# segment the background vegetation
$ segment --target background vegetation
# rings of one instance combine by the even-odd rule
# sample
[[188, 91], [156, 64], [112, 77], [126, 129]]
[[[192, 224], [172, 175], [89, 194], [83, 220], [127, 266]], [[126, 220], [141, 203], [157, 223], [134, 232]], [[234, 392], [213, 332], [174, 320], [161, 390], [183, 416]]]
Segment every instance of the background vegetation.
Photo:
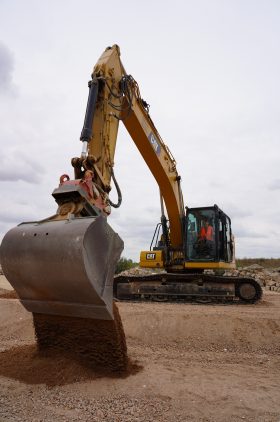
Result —
[[[237, 267], [244, 267], [249, 266], [253, 264], [257, 264], [260, 265], [265, 268], [280, 268], [280, 258], [248, 258], [244, 257], [246, 258], [238, 258], [236, 259], [236, 263]], [[125, 257], [121, 257], [119, 261], [118, 262], [116, 269], [115, 274], [119, 274], [121, 272], [138, 266], [140, 264], [131, 260], [133, 259], [129, 259]]]
[[124, 258], [126, 257], [121, 257], [119, 261], [118, 262], [115, 272], [115, 274], [119, 274], [121, 272], [135, 267], [139, 265], [138, 263], [134, 262], [130, 259]]
[[253, 264], [257, 264], [262, 266], [265, 268], [275, 268], [279, 267], [280, 269], [280, 258], [244, 258], [240, 259], [238, 258], [237, 257], [236, 262], [237, 267], [245, 267]]

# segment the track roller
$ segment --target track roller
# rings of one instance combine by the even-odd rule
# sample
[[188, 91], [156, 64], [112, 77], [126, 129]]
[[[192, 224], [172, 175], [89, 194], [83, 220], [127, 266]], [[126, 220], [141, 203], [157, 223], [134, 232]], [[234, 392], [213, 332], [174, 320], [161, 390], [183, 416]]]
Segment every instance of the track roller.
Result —
[[242, 281], [238, 281], [236, 285], [236, 296], [242, 301], [248, 303], [254, 303], [260, 300], [262, 296], [262, 289], [260, 285], [253, 279], [243, 279]]

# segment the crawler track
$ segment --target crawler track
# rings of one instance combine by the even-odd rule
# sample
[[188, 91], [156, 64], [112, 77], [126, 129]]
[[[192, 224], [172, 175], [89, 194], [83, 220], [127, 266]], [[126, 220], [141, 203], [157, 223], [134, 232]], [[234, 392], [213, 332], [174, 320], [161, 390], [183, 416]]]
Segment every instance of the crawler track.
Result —
[[143, 276], [116, 276], [114, 282], [114, 297], [119, 300], [150, 301], [171, 301], [175, 302], [188, 301], [211, 302], [224, 301], [231, 302], [256, 303], [262, 298], [262, 289], [258, 282], [252, 278], [216, 276], [205, 274], [185, 274], [163, 273]]

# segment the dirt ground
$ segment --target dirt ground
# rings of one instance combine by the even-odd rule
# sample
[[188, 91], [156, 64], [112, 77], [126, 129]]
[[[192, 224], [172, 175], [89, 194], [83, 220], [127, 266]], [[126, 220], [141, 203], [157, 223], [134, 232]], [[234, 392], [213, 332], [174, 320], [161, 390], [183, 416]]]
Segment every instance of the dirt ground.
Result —
[[[118, 303], [126, 335], [129, 357], [134, 369], [131, 374], [122, 377], [98, 374], [80, 363], [63, 356], [39, 355], [36, 349], [32, 317], [22, 306], [17, 299], [3, 297], [0, 301], [0, 422], [29, 421], [87, 421], [130, 422], [164, 421], [168, 422], [209, 421], [255, 421], [280, 422], [280, 293], [266, 292], [262, 301], [257, 305], [208, 305], [152, 303]], [[0, 287], [2, 294], [7, 286], [2, 283]]]

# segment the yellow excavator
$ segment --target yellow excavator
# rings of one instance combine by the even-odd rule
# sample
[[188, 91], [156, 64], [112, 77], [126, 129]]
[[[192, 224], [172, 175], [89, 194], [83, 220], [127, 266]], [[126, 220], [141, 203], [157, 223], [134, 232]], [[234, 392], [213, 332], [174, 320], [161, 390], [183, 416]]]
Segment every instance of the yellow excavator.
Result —
[[[18, 294], [23, 306], [34, 314], [53, 315], [104, 320], [113, 320], [113, 291], [116, 299], [135, 300], [184, 300], [190, 298], [220, 298], [256, 302], [261, 298], [262, 290], [259, 284], [251, 278], [225, 277], [218, 272], [235, 268], [234, 245], [230, 219], [217, 205], [198, 208], [185, 208], [181, 187], [181, 179], [176, 168], [176, 163], [169, 149], [160, 136], [150, 116], [148, 103], [141, 97], [138, 85], [131, 75], [127, 74], [120, 59], [120, 49], [116, 44], [104, 51], [94, 68], [89, 85], [89, 94], [83, 129], [81, 133], [82, 149], [81, 156], [72, 160], [74, 179], [65, 174], [60, 177], [59, 184], [52, 194], [58, 206], [56, 214], [41, 221], [21, 223], [6, 234], [1, 244], [0, 257], [4, 273]], [[142, 277], [117, 277], [114, 282], [114, 272], [123, 248], [123, 242], [106, 221], [113, 207], [119, 207], [123, 198], [114, 173], [114, 158], [119, 122], [122, 121], [160, 188], [161, 220], [156, 229], [150, 249], [141, 253], [140, 265], [152, 268], [160, 268], [166, 271]], [[112, 180], [118, 192], [118, 201], [115, 205], [109, 197]], [[212, 274], [203, 270], [214, 270]]]

